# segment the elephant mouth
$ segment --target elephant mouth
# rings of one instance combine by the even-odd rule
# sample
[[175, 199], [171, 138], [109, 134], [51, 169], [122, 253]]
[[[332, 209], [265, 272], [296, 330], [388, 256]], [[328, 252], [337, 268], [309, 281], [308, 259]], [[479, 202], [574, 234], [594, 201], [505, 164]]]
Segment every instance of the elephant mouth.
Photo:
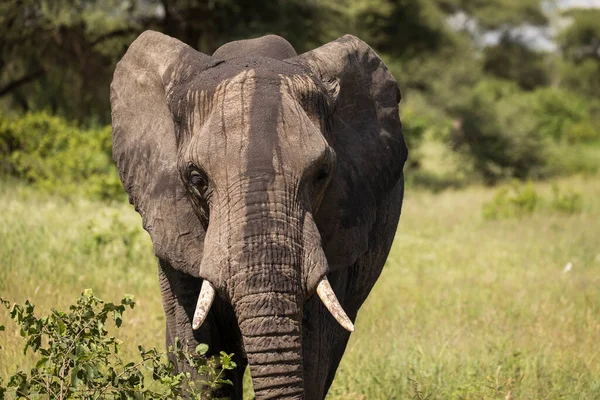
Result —
[[[326, 276], [322, 276], [317, 286], [316, 292], [319, 297], [327, 309], [341, 326], [349, 332], [354, 332], [354, 325], [345, 312], [338, 300]], [[202, 284], [194, 314], [192, 327], [195, 331], [200, 328], [208, 313], [216, 295], [216, 289], [209, 281], [205, 279]]]

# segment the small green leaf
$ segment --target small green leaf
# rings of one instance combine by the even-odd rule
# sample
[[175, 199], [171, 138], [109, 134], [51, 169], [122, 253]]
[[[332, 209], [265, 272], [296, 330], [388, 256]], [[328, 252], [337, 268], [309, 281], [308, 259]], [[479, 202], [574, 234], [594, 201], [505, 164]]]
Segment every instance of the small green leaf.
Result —
[[85, 364], [84, 368], [86, 372], [86, 377], [88, 382], [92, 380], [95, 376], [96, 369], [95, 368], [91, 363], [86, 363], [88, 364]]
[[36, 367], [34, 368], [38, 369], [38, 370], [43, 368], [46, 364], [49, 359], [48, 357], [41, 357], [36, 364]]
[[58, 325], [59, 329], [58, 329], [60, 337], [61, 336], [63, 336], [65, 334], [66, 330], [66, 325], [62, 319], [60, 319], [58, 321]]
[[196, 348], [195, 350], [196, 354], [200, 355], [204, 355], [208, 352], [209, 348], [208, 344], [200, 343]]

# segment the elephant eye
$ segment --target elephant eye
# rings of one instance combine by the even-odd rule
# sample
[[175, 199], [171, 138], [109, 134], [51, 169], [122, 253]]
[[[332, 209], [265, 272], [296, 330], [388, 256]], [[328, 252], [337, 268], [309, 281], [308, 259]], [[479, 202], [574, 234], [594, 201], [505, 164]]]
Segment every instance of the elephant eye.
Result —
[[330, 174], [331, 167], [330, 167], [329, 163], [324, 163], [317, 171], [314, 180], [315, 186], [319, 185], [326, 181]]
[[314, 172], [313, 179], [313, 187], [318, 191], [322, 190], [328, 183], [332, 174], [335, 164], [335, 154], [331, 151], [326, 151], [321, 158], [321, 161], [318, 169]]
[[189, 179], [190, 185], [193, 192], [200, 197], [206, 197], [208, 189], [208, 179], [205, 174], [204, 174], [199, 171], [194, 169], [190, 172]]

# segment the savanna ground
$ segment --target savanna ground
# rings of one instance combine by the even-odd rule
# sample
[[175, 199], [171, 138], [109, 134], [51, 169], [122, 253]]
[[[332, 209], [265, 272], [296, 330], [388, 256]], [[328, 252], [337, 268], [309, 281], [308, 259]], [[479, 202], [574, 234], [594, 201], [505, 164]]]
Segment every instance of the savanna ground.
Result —
[[[483, 217], [485, 207], [497, 194], [499, 189], [477, 186], [437, 193], [413, 189], [407, 191], [399, 229], [385, 270], [359, 315], [355, 330], [327, 399], [374, 399], [447, 398], [554, 399], [559, 398], [600, 399], [600, 180], [595, 177], [570, 177], [551, 182], [563, 191], [581, 194], [579, 207], [564, 211], [552, 206], [552, 183], [537, 183], [530, 187], [538, 197], [534, 212], [492, 219]], [[35, 189], [16, 182], [0, 182], [0, 268], [0, 295], [16, 302], [32, 301], [41, 315], [51, 308], [67, 308], [84, 288], [92, 288], [99, 297], [116, 302], [126, 293], [134, 294], [138, 304], [116, 334], [123, 340], [126, 357], [137, 358], [137, 345], [164, 347], [164, 317], [160, 300], [156, 264], [149, 239], [132, 207], [123, 203], [109, 204], [78, 199], [71, 201], [38, 193]], [[0, 324], [8, 328], [0, 334], [0, 376], [5, 378], [17, 368], [26, 368], [33, 360], [22, 355], [23, 342], [7, 312], [0, 310]]]

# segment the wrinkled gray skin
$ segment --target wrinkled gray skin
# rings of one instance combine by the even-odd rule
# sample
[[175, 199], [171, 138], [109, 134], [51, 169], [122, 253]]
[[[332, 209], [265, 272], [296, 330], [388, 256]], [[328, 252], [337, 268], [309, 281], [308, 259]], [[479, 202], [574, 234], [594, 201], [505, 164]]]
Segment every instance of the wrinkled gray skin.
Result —
[[[397, 84], [377, 54], [359, 39], [348, 35], [298, 57], [289, 42], [274, 35], [226, 44], [212, 56], [201, 54], [177, 40], [150, 30], [134, 41], [117, 67], [111, 89], [113, 128], [113, 153], [130, 200], [143, 219], [144, 228], [150, 233], [159, 263], [159, 276], [167, 322], [167, 345], [177, 337], [193, 347], [200, 342], [209, 344], [212, 353], [233, 352], [238, 367], [229, 377], [235, 384], [218, 394], [241, 399], [243, 370], [249, 364], [257, 399], [323, 399], [330, 386], [349, 337], [314, 293], [319, 279], [326, 275], [352, 322], [379, 275], [389, 251], [400, 214], [403, 192], [403, 167], [407, 154], [398, 114], [400, 95]], [[201, 329], [193, 332], [191, 322], [203, 278], [212, 283], [219, 293]]]

